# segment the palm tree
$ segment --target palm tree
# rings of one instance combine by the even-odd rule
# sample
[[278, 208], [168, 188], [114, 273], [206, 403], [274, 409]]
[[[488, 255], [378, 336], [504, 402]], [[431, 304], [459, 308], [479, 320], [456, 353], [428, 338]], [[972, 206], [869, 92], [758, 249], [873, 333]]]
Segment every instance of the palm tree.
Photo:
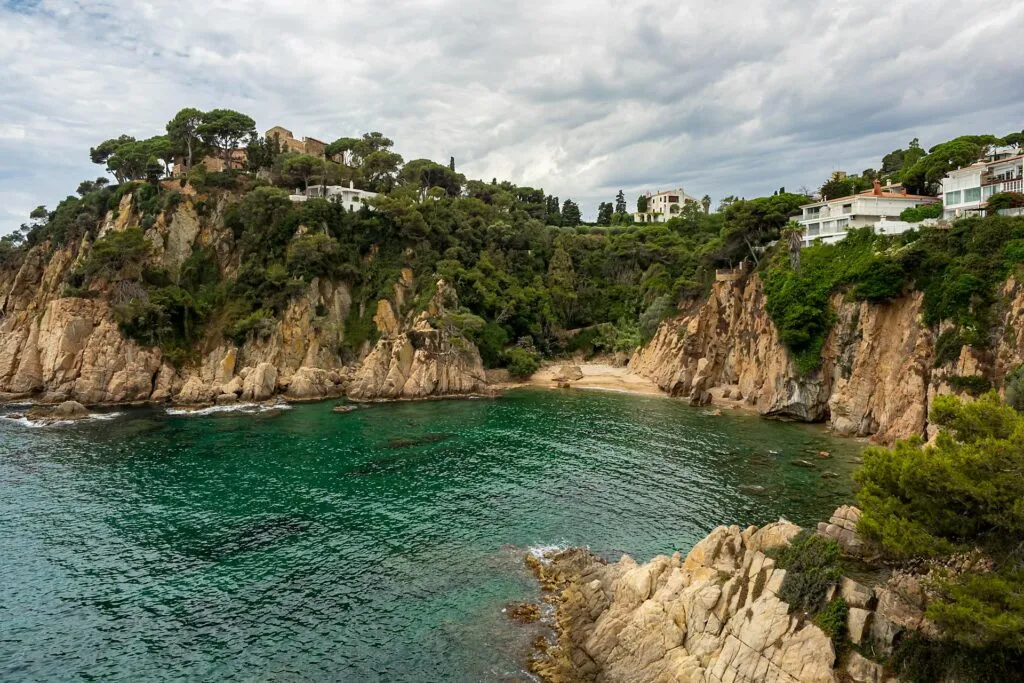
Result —
[[790, 256], [791, 267], [798, 274], [800, 270], [800, 258], [803, 241], [804, 228], [794, 221], [790, 221], [783, 229], [781, 233], [782, 238], [786, 240]]
[[711, 199], [709, 195], [705, 194], [701, 200], [701, 203], [703, 207], [705, 215], [709, 213], [711, 203]]

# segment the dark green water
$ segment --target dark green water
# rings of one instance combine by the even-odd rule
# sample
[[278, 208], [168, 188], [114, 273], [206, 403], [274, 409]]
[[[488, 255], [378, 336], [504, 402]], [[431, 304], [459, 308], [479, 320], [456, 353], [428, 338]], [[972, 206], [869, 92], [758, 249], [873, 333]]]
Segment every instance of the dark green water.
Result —
[[[718, 523], [764, 523], [782, 515], [799, 523], [812, 524], [849, 497], [849, 476], [860, 445], [830, 438], [817, 428], [771, 422], [738, 413], [715, 417], [672, 400], [605, 393], [521, 390], [497, 399], [378, 405], [338, 415], [325, 402], [255, 415], [169, 416], [158, 410], [135, 410], [109, 421], [36, 429], [0, 419], [0, 681], [527, 681], [521, 667], [533, 632], [505, 621], [504, 604], [537, 596], [521, 562], [526, 549], [550, 544], [583, 545], [611, 558], [627, 551], [639, 560], [688, 548]], [[817, 470], [793, 465], [796, 458], [813, 461]], [[834, 453], [829, 461], [814, 457], [819, 449]], [[842, 477], [822, 478], [825, 468]]]

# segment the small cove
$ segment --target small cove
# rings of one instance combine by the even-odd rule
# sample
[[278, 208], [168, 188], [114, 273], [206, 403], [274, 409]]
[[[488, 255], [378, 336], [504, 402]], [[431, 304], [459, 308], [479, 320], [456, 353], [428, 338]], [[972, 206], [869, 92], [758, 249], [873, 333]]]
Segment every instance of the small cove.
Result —
[[0, 680], [223, 681], [277, 680], [488, 681], [529, 680], [521, 667], [532, 633], [503, 617], [505, 603], [534, 598], [538, 591], [522, 564], [523, 552], [544, 545], [584, 545], [611, 559], [625, 552], [642, 561], [662, 552], [685, 551], [718, 523], [759, 524], [782, 517], [810, 525], [850, 498], [850, 477], [863, 444], [831, 437], [819, 427], [775, 422], [729, 410], [718, 416], [673, 400], [611, 392], [520, 389], [497, 399], [375, 404], [344, 414], [331, 413], [332, 403], [301, 404], [280, 412], [171, 415], [160, 409], [127, 409], [116, 419], [39, 430], [0, 420], [0, 535], [7, 579], [0, 587]]

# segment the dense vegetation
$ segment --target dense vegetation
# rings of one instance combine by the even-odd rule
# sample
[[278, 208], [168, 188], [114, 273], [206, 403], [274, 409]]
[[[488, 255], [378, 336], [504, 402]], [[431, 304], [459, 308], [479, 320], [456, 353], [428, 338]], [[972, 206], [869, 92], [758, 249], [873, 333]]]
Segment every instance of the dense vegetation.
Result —
[[825, 338], [834, 320], [830, 297], [841, 291], [851, 300], [880, 302], [890, 300], [912, 289], [924, 292], [924, 319], [929, 325], [949, 320], [955, 326], [942, 334], [937, 345], [937, 364], [955, 359], [964, 343], [987, 348], [995, 319], [993, 308], [999, 287], [1011, 271], [1024, 260], [1024, 217], [989, 216], [959, 220], [948, 228], [922, 228], [895, 236], [876, 235], [869, 229], [851, 230], [846, 239], [833, 245], [817, 244], [803, 250], [797, 268], [787, 252], [777, 249], [764, 273], [768, 311], [779, 330], [780, 338], [792, 352], [800, 370], [807, 371], [817, 367]]
[[[335, 139], [322, 157], [283, 150], [279, 138], [258, 136], [252, 118], [235, 111], [183, 109], [166, 125], [166, 134], [139, 141], [125, 134], [99, 143], [89, 155], [118, 181], [86, 181], [53, 211], [38, 207], [21, 233], [0, 240], [0, 267], [17, 263], [27, 248], [95, 242], [91, 253], [68, 278], [66, 294], [81, 296], [107, 295], [125, 332], [145, 343], [161, 345], [176, 362], [187, 362], [211, 333], [241, 341], [268, 333], [284, 307], [316, 277], [347, 282], [358, 304], [345, 324], [345, 346], [337, 351], [351, 356], [374, 335], [372, 301], [389, 295], [402, 267], [413, 268], [420, 291], [427, 291], [437, 276], [453, 282], [461, 299], [464, 331], [478, 344], [485, 362], [527, 372], [539, 355], [628, 351], [649, 338], [680, 301], [706, 293], [716, 269], [749, 261], [762, 270], [768, 294], [768, 310], [802, 369], [814, 368], [831, 322], [830, 295], [844, 289], [855, 299], [881, 301], [914, 287], [925, 290], [930, 321], [953, 320], [957, 327], [942, 343], [951, 354], [963, 343], [984, 343], [995, 284], [1024, 253], [1020, 222], [1002, 219], [963, 223], [949, 233], [928, 229], [891, 239], [857, 233], [835, 247], [814, 246], [795, 260], [786, 248], [788, 225], [808, 196], [780, 189], [771, 196], [746, 200], [727, 196], [712, 213], [710, 197], [686, 203], [678, 216], [663, 224], [634, 224], [623, 191], [599, 207], [596, 226], [584, 225], [576, 202], [507, 182], [471, 180], [456, 171], [454, 158], [446, 166], [423, 158], [406, 162], [379, 131]], [[228, 279], [222, 258], [202, 248], [175, 272], [147, 266], [147, 231], [184, 201], [203, 217], [217, 216], [231, 232], [240, 264]], [[830, 179], [821, 190], [827, 194], [860, 191], [876, 178], [899, 180], [919, 164], [949, 150], [941, 145], [927, 153], [914, 143], [908, 150], [885, 156], [881, 170]], [[348, 183], [380, 193], [370, 209], [350, 212], [324, 199], [293, 204], [287, 197], [297, 186]], [[102, 219], [130, 193], [139, 216], [138, 231], [100, 235]], [[981, 150], [992, 136], [976, 136], [943, 144]], [[199, 161], [213, 154], [227, 171], [211, 172]], [[181, 183], [167, 178], [173, 165]], [[196, 195], [185, 197], [185, 180]], [[244, 159], [231, 151], [245, 148]]]
[[1024, 661], [1024, 504], [1024, 416], [1002, 403], [994, 392], [968, 404], [950, 396], [937, 397], [930, 415], [932, 423], [943, 428], [934, 444], [923, 447], [918, 438], [898, 443], [892, 448], [868, 448], [855, 478], [860, 486], [858, 499], [863, 511], [859, 531], [876, 542], [887, 556], [899, 560], [945, 556], [958, 552], [974, 558], [972, 570], [961, 573], [940, 571], [931, 588], [938, 596], [929, 605], [925, 615], [938, 626], [944, 640], [942, 648], [914, 639], [897, 658], [897, 664], [916, 680], [937, 680], [936, 671], [955, 672], [964, 680], [974, 680], [982, 672], [991, 679], [1017, 670]]

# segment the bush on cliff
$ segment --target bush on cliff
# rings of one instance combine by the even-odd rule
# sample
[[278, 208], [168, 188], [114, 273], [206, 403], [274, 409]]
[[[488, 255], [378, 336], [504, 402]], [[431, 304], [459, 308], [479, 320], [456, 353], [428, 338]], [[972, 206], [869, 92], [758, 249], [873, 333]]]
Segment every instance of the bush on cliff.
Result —
[[141, 229], [137, 227], [130, 227], [122, 231], [111, 231], [94, 244], [89, 255], [81, 264], [80, 271], [85, 278], [101, 277], [109, 281], [138, 279], [141, 275], [144, 262], [151, 249], [150, 243], [146, 239]]
[[934, 445], [922, 448], [919, 438], [897, 442], [893, 448], [872, 447], [865, 450], [863, 466], [853, 475], [860, 486], [858, 498], [863, 511], [859, 529], [868, 537], [878, 541], [887, 552], [896, 557], [933, 556], [950, 552], [954, 547], [973, 544], [992, 536], [1024, 534], [1024, 438], [1024, 419], [1011, 408], [1001, 404], [997, 395], [993, 392], [967, 404], [952, 396], [937, 396], [930, 414], [931, 423], [942, 429]]
[[966, 648], [997, 648], [1001, 657], [1024, 658], [1024, 547], [1019, 543], [1024, 534], [1024, 417], [1002, 403], [993, 391], [975, 401], [965, 402], [949, 395], [936, 398], [929, 419], [941, 429], [934, 445], [923, 447], [919, 439], [898, 442], [893, 448], [866, 448], [863, 465], [854, 475], [860, 486], [858, 498], [863, 511], [858, 530], [866, 537], [879, 543], [884, 552], [897, 559], [927, 558], [980, 546], [994, 564], [990, 572], [940, 575], [934, 586], [939, 595], [929, 603], [926, 614], [939, 628], [943, 638]]
[[764, 270], [766, 308], [778, 330], [780, 338], [793, 355], [799, 370], [807, 372], [817, 367], [825, 339], [834, 319], [830, 301], [832, 294], [845, 291], [851, 300], [881, 302], [893, 299], [912, 289], [923, 293], [923, 318], [929, 326], [948, 321], [955, 326], [945, 333], [947, 346], [940, 345], [938, 356], [944, 358], [960, 349], [951, 343], [957, 340], [977, 346], [986, 346], [994, 322], [993, 307], [998, 298], [998, 289], [1018, 262], [1024, 259], [1024, 249], [1014, 247], [1024, 243], [1024, 217], [993, 216], [958, 220], [949, 229], [923, 228], [894, 236], [874, 235], [869, 227], [850, 231], [844, 240], [833, 245], [816, 244], [802, 251], [799, 270], [794, 269], [786, 249], [777, 247]]
[[787, 570], [777, 597], [789, 604], [791, 611], [818, 612], [829, 589], [842, 577], [841, 550], [836, 542], [805, 530], [799, 533], [788, 546], [783, 546], [770, 553], [775, 559], [777, 567]]

